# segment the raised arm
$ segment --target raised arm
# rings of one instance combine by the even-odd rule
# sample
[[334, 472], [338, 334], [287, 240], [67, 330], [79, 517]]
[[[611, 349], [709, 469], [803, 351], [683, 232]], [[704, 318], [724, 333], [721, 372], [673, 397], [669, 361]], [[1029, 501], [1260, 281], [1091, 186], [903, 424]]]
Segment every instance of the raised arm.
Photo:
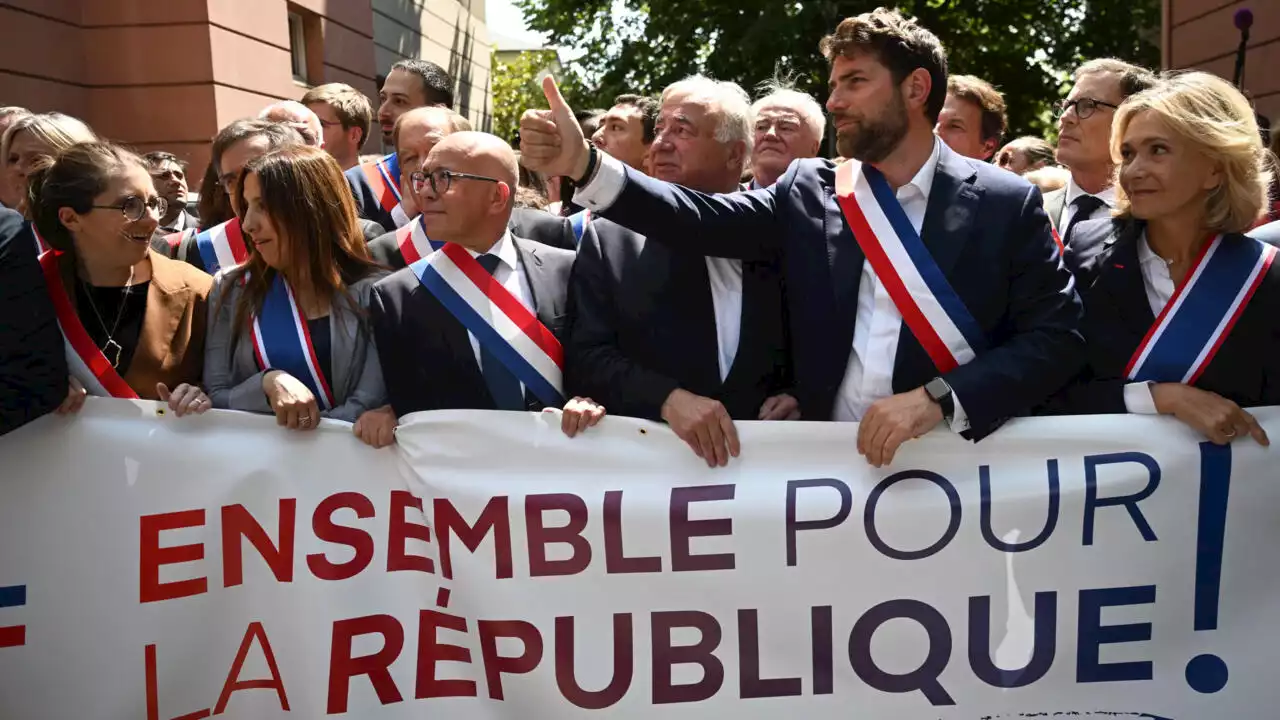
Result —
[[775, 255], [783, 240], [775, 205], [775, 188], [714, 196], [648, 177], [596, 149], [597, 163], [590, 164], [592, 149], [550, 75], [542, 82], [551, 110], [528, 110], [521, 119], [521, 162], [530, 169], [551, 176], [568, 176], [580, 185], [573, 201], [627, 228], [672, 247], [702, 255], [750, 260], [767, 259]]

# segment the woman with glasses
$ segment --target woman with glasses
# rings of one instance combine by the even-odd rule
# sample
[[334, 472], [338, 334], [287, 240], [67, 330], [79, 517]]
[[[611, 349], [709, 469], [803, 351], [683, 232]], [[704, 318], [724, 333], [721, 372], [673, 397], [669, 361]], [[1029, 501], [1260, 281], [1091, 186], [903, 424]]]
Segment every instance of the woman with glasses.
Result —
[[[292, 146], [249, 160], [235, 184], [235, 204], [249, 249], [247, 263], [220, 271], [215, 277], [204, 381], [216, 407], [275, 414], [279, 425], [298, 430], [314, 429], [322, 417], [355, 422], [366, 412], [384, 405], [385, 395], [381, 371], [366, 312], [373, 283], [385, 273], [370, 260], [357, 221], [354, 200], [337, 163], [319, 148]], [[356, 434], [369, 443], [361, 425], [357, 423]]]
[[53, 249], [40, 257], [47, 287], [65, 338], [70, 372], [68, 395], [58, 412], [76, 412], [87, 395], [163, 400], [178, 416], [209, 410], [212, 402], [199, 386], [203, 365], [207, 298], [213, 281], [205, 273], [150, 251], [149, 242], [167, 206], [154, 189], [147, 167], [136, 154], [106, 142], [75, 144], [53, 157], [37, 161], [29, 173], [29, 212], [41, 235]]
[[1085, 309], [1083, 328], [1090, 355], [1085, 377], [1065, 391], [1058, 409], [1076, 413], [1139, 413], [1172, 415], [1219, 445], [1248, 434], [1265, 446], [1268, 437], [1244, 407], [1280, 404], [1280, 263], [1275, 263], [1276, 248], [1243, 235], [1264, 209], [1270, 177], [1254, 114], [1247, 100], [1228, 82], [1207, 73], [1194, 72], [1170, 77], [1150, 89], [1129, 97], [1116, 112], [1110, 148], [1119, 165], [1116, 217], [1078, 224], [1064, 259], [1075, 274]]

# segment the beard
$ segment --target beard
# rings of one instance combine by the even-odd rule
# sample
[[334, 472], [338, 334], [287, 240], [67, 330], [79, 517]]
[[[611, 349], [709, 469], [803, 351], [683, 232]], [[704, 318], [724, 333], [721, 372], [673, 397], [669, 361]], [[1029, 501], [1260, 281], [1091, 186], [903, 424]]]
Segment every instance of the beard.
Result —
[[898, 146], [906, 135], [908, 130], [907, 114], [904, 100], [900, 92], [895, 92], [894, 98], [878, 116], [870, 117], [864, 115], [862, 119], [856, 121], [837, 135], [837, 151], [841, 157], [857, 160], [861, 162], [876, 163], [885, 160]]

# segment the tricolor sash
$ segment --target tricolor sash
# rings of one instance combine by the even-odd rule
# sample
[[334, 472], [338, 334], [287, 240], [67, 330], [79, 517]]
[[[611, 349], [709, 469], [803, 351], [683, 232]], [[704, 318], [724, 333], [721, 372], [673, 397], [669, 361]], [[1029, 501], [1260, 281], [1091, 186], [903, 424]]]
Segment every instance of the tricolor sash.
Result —
[[441, 249], [409, 266], [422, 284], [488, 350], [495, 356], [546, 406], [559, 408], [565, 404], [563, 389], [563, 352], [560, 342], [519, 299], [493, 278], [465, 248], [450, 242]]
[[431, 241], [427, 236], [421, 215], [416, 220], [396, 231], [397, 245], [406, 265], [410, 265], [440, 249], [446, 243]]
[[589, 209], [585, 209], [569, 217], [575, 237], [575, 245], [580, 244], [587, 225], [591, 222], [591, 213]]
[[947, 280], [917, 233], [884, 176], [870, 165], [850, 160], [836, 167], [836, 188], [837, 200], [859, 246], [911, 331], [941, 373], [945, 373], [969, 362], [985, 347], [985, 338], [979, 325]]
[[46, 241], [44, 241], [34, 223], [33, 221], [30, 225], [34, 237], [38, 257], [51, 249], [51, 248]]
[[361, 170], [383, 209], [390, 214], [400, 205], [401, 195], [399, 182], [400, 176], [400, 170], [398, 160], [398, 154], [392, 153], [375, 162], [361, 165]]
[[283, 371], [303, 382], [312, 392], [322, 410], [330, 410], [336, 405], [333, 393], [323, 373], [308, 329], [307, 320], [298, 306], [290, 287], [282, 275], [277, 274], [264, 300], [261, 310], [252, 320], [252, 332], [255, 357], [261, 370], [275, 369]]
[[1186, 276], [1136, 349], [1126, 368], [1126, 377], [1137, 382], [1159, 382], [1194, 383], [1212, 360], [1261, 283], [1277, 252], [1275, 247], [1245, 236], [1228, 240], [1219, 235], [1205, 246]]
[[244, 263], [248, 257], [248, 251], [244, 241], [240, 221], [237, 217], [228, 221], [198, 233], [196, 237], [196, 245], [207, 273], [214, 274], [220, 269], [232, 267]]
[[58, 262], [59, 252], [49, 249], [38, 258], [45, 277], [47, 290], [51, 299], [64, 340], [65, 352], [70, 373], [84, 386], [88, 394], [100, 397], [135, 399], [140, 398], [123, 378], [89, 336], [78, 316], [71, 298], [63, 284]]

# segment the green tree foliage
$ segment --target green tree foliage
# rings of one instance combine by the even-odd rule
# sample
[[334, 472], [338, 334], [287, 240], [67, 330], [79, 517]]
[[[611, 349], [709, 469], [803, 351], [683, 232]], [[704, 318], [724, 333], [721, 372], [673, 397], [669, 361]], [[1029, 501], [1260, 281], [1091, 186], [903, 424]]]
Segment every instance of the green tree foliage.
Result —
[[[841, 19], [874, 9], [882, 0], [517, 0], [531, 28], [548, 34], [552, 43], [584, 51], [578, 63], [590, 89], [583, 99], [594, 105], [608, 106], [612, 97], [622, 92], [655, 93], [668, 84], [695, 72], [737, 82], [749, 89], [779, 73], [793, 75], [801, 88], [825, 100], [828, 67], [816, 48], [821, 37], [832, 31]], [[1052, 105], [1063, 93], [1070, 70], [1085, 59], [1112, 56], [1153, 67], [1160, 61], [1156, 41], [1160, 24], [1159, 0], [902, 0], [896, 5], [938, 35], [948, 50], [950, 71], [984, 77], [1004, 92], [1009, 106], [1011, 134], [1044, 134], [1052, 124]]]
[[532, 50], [521, 52], [505, 63], [496, 51], [491, 55], [491, 68], [493, 104], [493, 133], [511, 142], [518, 127], [520, 117], [526, 109], [546, 108], [547, 104], [541, 86], [541, 79], [549, 72], [555, 76], [567, 100], [573, 104], [581, 95], [581, 86], [575, 74], [562, 70], [556, 50]]

